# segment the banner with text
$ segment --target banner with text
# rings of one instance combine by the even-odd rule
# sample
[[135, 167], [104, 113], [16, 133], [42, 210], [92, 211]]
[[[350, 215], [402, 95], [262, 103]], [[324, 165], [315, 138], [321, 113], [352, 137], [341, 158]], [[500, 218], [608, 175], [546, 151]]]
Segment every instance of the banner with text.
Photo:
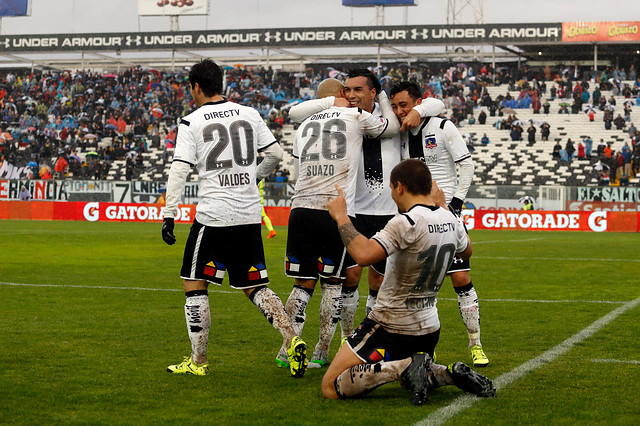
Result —
[[640, 25], [640, 21], [629, 21], [627, 22], [566, 22], [562, 24], [562, 41], [571, 42], [613, 42], [640, 41], [640, 34], [639, 29]]
[[101, 50], [198, 49], [208, 49], [309, 47], [364, 46], [372, 46], [381, 44], [422, 45], [479, 44], [529, 44], [545, 42], [559, 42], [562, 38], [562, 23], [524, 23], [520, 24], [453, 25], [368, 26], [352, 27], [296, 28], [219, 30], [162, 32], [105, 33], [65, 34], [0, 35], [0, 53]]

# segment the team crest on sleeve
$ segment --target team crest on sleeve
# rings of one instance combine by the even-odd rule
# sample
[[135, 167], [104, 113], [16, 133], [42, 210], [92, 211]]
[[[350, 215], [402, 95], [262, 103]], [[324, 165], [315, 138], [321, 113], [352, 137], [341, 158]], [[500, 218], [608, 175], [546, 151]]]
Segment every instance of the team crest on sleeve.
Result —
[[387, 362], [390, 358], [390, 357], [386, 350], [382, 348], [378, 348], [371, 353], [369, 357], [373, 363], [378, 362], [383, 360]]
[[333, 274], [335, 269], [335, 265], [333, 261], [330, 259], [319, 257], [318, 260], [318, 270], [321, 274], [325, 274], [329, 275]]
[[261, 264], [257, 264], [250, 267], [248, 272], [248, 276], [250, 281], [254, 281], [267, 279], [268, 276], [267, 271], [265, 265]]
[[208, 276], [222, 280], [224, 278], [226, 270], [225, 265], [221, 263], [211, 261], [205, 265], [203, 273]]
[[297, 258], [296, 258], [292, 256], [287, 256], [285, 260], [285, 267], [286, 271], [291, 272], [299, 272], [300, 270], [300, 264]]
[[426, 137], [425, 135], [424, 144], [426, 149], [432, 149], [437, 147], [437, 145], [435, 135], [427, 135]]

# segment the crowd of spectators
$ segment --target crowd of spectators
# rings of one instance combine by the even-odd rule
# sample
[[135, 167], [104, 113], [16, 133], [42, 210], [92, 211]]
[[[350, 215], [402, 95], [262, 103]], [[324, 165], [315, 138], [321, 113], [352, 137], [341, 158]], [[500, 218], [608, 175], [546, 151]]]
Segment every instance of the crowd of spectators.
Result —
[[[104, 178], [113, 160], [126, 160], [126, 179], [135, 178], [143, 167], [142, 156], [151, 147], [165, 150], [164, 161], [168, 161], [176, 136], [176, 119], [187, 114], [194, 108], [185, 70], [172, 73], [139, 67], [133, 67], [117, 74], [86, 71], [42, 72], [25, 71], [0, 74], [0, 148], [2, 159], [18, 166], [28, 164], [33, 178], [47, 178], [71, 175], [75, 178]], [[535, 114], [551, 114], [549, 100], [561, 98], [559, 113], [594, 113], [602, 111], [605, 127], [623, 129], [629, 124], [631, 107], [640, 103], [640, 80], [633, 65], [626, 69], [614, 67], [598, 71], [575, 68], [558, 69], [505, 66], [494, 69], [490, 65], [461, 63], [454, 66], [450, 64], [381, 66], [373, 69], [386, 91], [397, 81], [414, 81], [424, 88], [424, 97], [435, 96], [444, 100], [450, 120], [459, 126], [487, 123], [487, 117], [497, 117], [496, 126], [509, 131], [513, 140], [521, 140], [526, 129], [528, 143], [534, 143], [538, 126], [542, 140], [549, 140], [549, 124], [543, 120], [524, 122], [517, 119], [517, 110], [530, 109]], [[288, 107], [312, 97], [319, 82], [328, 77], [343, 79], [349, 66], [337, 67], [314, 65], [301, 72], [274, 71], [271, 67], [246, 67], [239, 65], [225, 67], [225, 96], [232, 101], [251, 106], [258, 110], [276, 135], [284, 125], [289, 123]], [[611, 90], [612, 94], [626, 96], [624, 115], [612, 116], [616, 99], [603, 96], [600, 90]], [[485, 87], [504, 84], [520, 94], [515, 98], [508, 92], [493, 99]], [[622, 82], [633, 80], [631, 85]]]

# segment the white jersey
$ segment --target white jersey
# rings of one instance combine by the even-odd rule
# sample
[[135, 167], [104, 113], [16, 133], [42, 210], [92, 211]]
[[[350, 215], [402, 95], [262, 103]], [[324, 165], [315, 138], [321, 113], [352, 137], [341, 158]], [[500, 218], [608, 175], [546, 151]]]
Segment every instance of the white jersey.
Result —
[[406, 213], [400, 214], [391, 219], [383, 229], [377, 233], [373, 237], [383, 248], [388, 255], [384, 280], [379, 292], [376, 303], [370, 315], [371, 319], [382, 325], [389, 332], [408, 335], [421, 335], [436, 331], [440, 326], [436, 304], [436, 297], [448, 269], [456, 254], [465, 250], [468, 242], [464, 227], [454, 215], [446, 209], [419, 204], [414, 206]]
[[357, 165], [360, 161], [363, 136], [377, 137], [385, 130], [387, 122], [358, 108], [333, 107], [312, 115], [303, 121], [296, 133], [293, 146], [293, 154], [298, 160], [298, 175], [292, 200], [292, 208], [301, 207], [315, 209], [326, 210], [327, 202], [336, 197], [337, 193], [334, 185], [338, 184], [343, 190], [347, 203], [347, 213], [354, 216], [354, 197], [356, 186]]
[[[438, 187], [444, 191], [447, 204], [451, 201], [458, 187], [458, 175], [456, 167], [456, 163], [471, 157], [467, 147], [457, 128], [451, 121], [438, 117], [429, 117], [421, 125], [403, 134], [403, 158], [416, 158], [425, 162], [429, 167], [432, 177], [437, 183]], [[460, 199], [465, 199], [465, 193]]]
[[[390, 138], [376, 138], [372, 140], [365, 140], [362, 146], [362, 159], [358, 165], [355, 198], [355, 214], [376, 215], [393, 215], [397, 213], [397, 207], [391, 196], [391, 192], [389, 184], [391, 171], [401, 160], [401, 144], [400, 135]], [[377, 117], [383, 116], [379, 106], [376, 102], [372, 114]]]
[[261, 223], [261, 208], [259, 190], [256, 184], [257, 152], [277, 142], [273, 135], [258, 112], [251, 108], [224, 100], [205, 104], [184, 118], [180, 122], [173, 160], [197, 165], [199, 176], [199, 202], [196, 209], [196, 220], [207, 226], [219, 227]]

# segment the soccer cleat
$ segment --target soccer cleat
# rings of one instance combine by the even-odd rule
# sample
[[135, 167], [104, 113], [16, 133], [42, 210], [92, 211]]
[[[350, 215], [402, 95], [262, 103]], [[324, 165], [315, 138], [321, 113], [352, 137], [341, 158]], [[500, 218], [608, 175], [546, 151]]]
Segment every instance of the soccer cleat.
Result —
[[288, 368], [291, 366], [290, 365], [288, 357], [287, 352], [285, 349], [281, 348], [277, 355], [275, 359], [277, 366], [281, 368]]
[[184, 361], [179, 364], [167, 366], [167, 371], [175, 374], [188, 374], [200, 376], [206, 376], [209, 372], [208, 363], [198, 365], [194, 363], [191, 357], [184, 357]]
[[310, 361], [309, 360], [308, 368], [321, 368], [327, 365], [328, 363], [328, 353], [324, 351], [318, 350], [319, 351], [314, 351], [313, 355]]
[[432, 361], [429, 355], [420, 351], [412, 356], [412, 361], [408, 367], [401, 373], [401, 383], [408, 388], [412, 393], [412, 399], [411, 401], [413, 405], [424, 405], [428, 400], [428, 377], [427, 373], [430, 368]]
[[295, 336], [292, 340], [290, 346], [288, 350], [288, 358], [290, 367], [291, 375], [296, 378], [300, 378], [304, 376], [307, 368], [308, 362], [306, 354], [307, 347], [305, 342], [299, 337]]
[[464, 363], [457, 362], [448, 366], [448, 372], [453, 381], [455, 386], [466, 392], [485, 398], [496, 397], [496, 390], [490, 379], [474, 371]]
[[271, 230], [273, 231], [270, 231], [267, 237], [269, 239], [274, 238], [277, 234], [275, 230]]
[[341, 339], [340, 348], [346, 343], [349, 336], [346, 336]]
[[471, 347], [470, 350], [472, 357], [474, 367], [485, 367], [490, 363], [484, 352], [481, 345], [476, 344]]

